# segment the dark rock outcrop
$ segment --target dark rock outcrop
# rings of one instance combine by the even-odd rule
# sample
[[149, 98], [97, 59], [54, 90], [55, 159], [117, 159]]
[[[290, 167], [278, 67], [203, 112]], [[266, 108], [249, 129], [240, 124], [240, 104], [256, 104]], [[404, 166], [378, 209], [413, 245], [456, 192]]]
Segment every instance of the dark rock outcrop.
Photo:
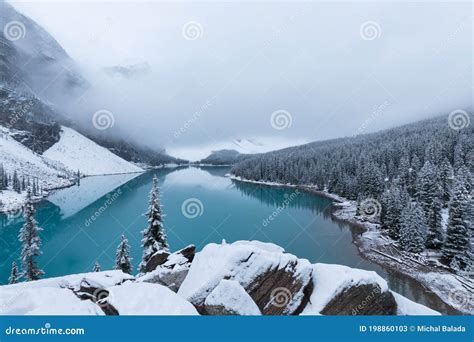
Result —
[[76, 295], [76, 296], [82, 300], [90, 300], [98, 305], [106, 315], [118, 315], [119, 313], [117, 309], [112, 305], [108, 302], [109, 292], [100, 284], [91, 280], [84, 278], [79, 284], [76, 288], [71, 289]]
[[328, 315], [397, 315], [397, 304], [393, 294], [389, 291], [382, 292], [380, 286], [377, 284], [365, 284], [363, 285], [358, 285], [345, 288], [328, 303], [321, 312], [321, 314]]
[[195, 255], [195, 245], [190, 245], [181, 250], [178, 251], [171, 254], [167, 252], [159, 251], [152, 256], [146, 265], [147, 273], [140, 278], [139, 281], [154, 283], [166, 286], [176, 293], [178, 291], [188, 272]]

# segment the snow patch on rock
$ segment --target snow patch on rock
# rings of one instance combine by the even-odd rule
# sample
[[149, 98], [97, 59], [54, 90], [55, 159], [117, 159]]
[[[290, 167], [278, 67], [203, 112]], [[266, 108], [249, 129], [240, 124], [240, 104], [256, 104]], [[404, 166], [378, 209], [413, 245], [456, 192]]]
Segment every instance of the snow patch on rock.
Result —
[[344, 289], [353, 286], [372, 284], [379, 284], [382, 293], [388, 290], [387, 282], [375, 272], [351, 268], [343, 265], [325, 264], [319, 263], [313, 265], [313, 292], [310, 298], [310, 302], [303, 311], [302, 314], [307, 315], [318, 315], [330, 301]]
[[227, 280], [223, 279], [219, 284], [209, 295], [206, 299], [205, 302], [206, 311], [210, 314], [243, 315], [261, 315], [261, 312], [256, 304], [239, 283], [233, 280]]

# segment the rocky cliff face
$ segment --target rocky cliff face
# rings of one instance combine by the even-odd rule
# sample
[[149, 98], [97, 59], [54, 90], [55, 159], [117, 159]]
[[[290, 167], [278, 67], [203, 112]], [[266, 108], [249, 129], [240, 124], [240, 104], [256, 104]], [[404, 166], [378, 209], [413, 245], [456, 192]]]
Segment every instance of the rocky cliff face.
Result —
[[147, 266], [150, 271], [135, 277], [118, 271], [95, 272], [48, 279], [0, 287], [0, 314], [17, 315], [43, 314], [126, 315], [248, 315], [382, 315], [439, 314], [434, 311], [411, 301], [389, 290], [386, 282], [374, 272], [359, 270], [339, 265], [311, 264], [306, 259], [299, 259], [275, 245], [256, 241], [240, 241], [230, 244], [210, 244], [196, 254], [193, 245], [174, 253], [157, 253]]

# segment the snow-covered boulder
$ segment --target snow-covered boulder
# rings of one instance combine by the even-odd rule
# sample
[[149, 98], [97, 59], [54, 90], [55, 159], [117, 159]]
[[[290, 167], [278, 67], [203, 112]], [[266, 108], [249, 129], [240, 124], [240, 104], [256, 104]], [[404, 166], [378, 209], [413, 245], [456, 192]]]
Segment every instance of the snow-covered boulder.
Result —
[[233, 280], [228, 280], [222, 279], [219, 284], [207, 297], [204, 303], [204, 309], [207, 315], [261, 315], [261, 312], [255, 303], [242, 286], [237, 282]]
[[385, 280], [379, 276], [376, 272], [351, 268], [346, 266], [325, 264], [313, 264], [313, 290], [308, 304], [302, 314], [311, 315], [393, 315], [397, 314], [397, 303]]
[[119, 315], [199, 315], [193, 305], [166, 287], [157, 284], [143, 283], [137, 283], [127, 282], [121, 285], [108, 288], [109, 294], [108, 301], [112, 306], [118, 310]]
[[105, 315], [99, 306], [90, 301], [81, 301], [70, 289], [49, 287], [28, 287], [22, 288], [19, 286], [6, 288], [6, 285], [0, 292], [0, 315]]
[[166, 286], [175, 292], [177, 292], [188, 273], [190, 267], [195, 255], [195, 245], [191, 245], [187, 247], [171, 254], [161, 251], [159, 251], [152, 256], [146, 265], [146, 270], [149, 272], [138, 278], [138, 282], [146, 282], [160, 284]]
[[195, 305], [199, 312], [205, 313], [204, 304], [207, 297], [219, 284], [223, 278], [234, 280], [241, 285], [257, 305], [262, 313], [266, 315], [285, 315], [298, 314], [307, 303], [312, 285], [311, 279], [312, 267], [308, 260], [298, 258], [290, 254], [285, 253], [282, 248], [273, 244], [254, 241], [240, 241], [230, 244], [208, 244], [201, 252], [197, 253], [186, 278], [180, 288], [178, 293]]

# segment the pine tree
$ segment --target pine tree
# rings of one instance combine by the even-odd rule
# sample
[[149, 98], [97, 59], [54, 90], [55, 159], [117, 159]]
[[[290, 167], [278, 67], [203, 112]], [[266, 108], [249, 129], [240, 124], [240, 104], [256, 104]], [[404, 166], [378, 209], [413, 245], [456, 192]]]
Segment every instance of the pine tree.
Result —
[[426, 247], [429, 248], [438, 249], [442, 246], [443, 238], [443, 232], [441, 222], [441, 209], [442, 207], [440, 198], [441, 190], [436, 173], [436, 168], [430, 161], [426, 161], [419, 173], [418, 177], [417, 192], [417, 199], [424, 212], [428, 228], [428, 232], [426, 242]]
[[93, 267], [93, 272], [99, 272], [101, 271], [101, 267], [98, 261], [96, 261]]
[[8, 280], [9, 280], [9, 284], [14, 284], [18, 282], [18, 270], [16, 262], [12, 262], [12, 265], [11, 272], [10, 276]]
[[423, 210], [421, 208], [417, 203], [410, 200], [404, 207], [401, 214], [400, 223], [400, 245], [403, 250], [414, 253], [419, 253], [424, 250], [427, 226]]
[[124, 235], [121, 236], [121, 241], [117, 248], [116, 255], [115, 265], [115, 269], [120, 270], [121, 270], [125, 273], [131, 274], [132, 273], [132, 269], [130, 251], [129, 253], [130, 248], [128, 242], [128, 241]]
[[447, 158], [444, 158], [444, 159], [439, 169], [440, 173], [440, 179], [442, 194], [442, 198], [443, 204], [448, 204], [450, 199], [453, 176], [453, 169]]
[[469, 221], [466, 220], [465, 213], [468, 210], [469, 200], [466, 194], [465, 185], [457, 179], [455, 188], [453, 192], [453, 198], [450, 204], [448, 224], [446, 234], [446, 239], [443, 245], [442, 252], [444, 261], [449, 264], [455, 260], [454, 265], [460, 270], [464, 269], [468, 266], [470, 261], [469, 259], [471, 250], [470, 235]]
[[29, 188], [27, 191], [26, 203], [24, 206], [24, 216], [25, 222], [19, 233], [19, 239], [22, 243], [22, 248], [21, 257], [24, 275], [28, 281], [40, 279], [39, 278], [45, 273], [38, 267], [35, 258], [42, 254], [40, 249], [41, 243], [39, 233], [42, 229], [38, 227], [35, 218], [35, 209], [32, 202]]
[[148, 227], [142, 231], [143, 235], [142, 243], [143, 251], [142, 259], [139, 268], [140, 272], [145, 272], [146, 264], [152, 255], [158, 251], [163, 250], [168, 251], [169, 249], [166, 236], [163, 225], [163, 217], [159, 197], [158, 181], [155, 175], [149, 197], [149, 211], [145, 214], [148, 220]]
[[382, 203], [382, 207], [381, 222], [382, 228], [386, 230], [389, 236], [393, 239], [398, 240], [400, 237], [400, 220], [402, 211], [404, 206], [408, 201], [409, 196], [405, 189], [400, 189], [396, 186], [392, 186], [389, 190], [385, 192], [381, 199]]

